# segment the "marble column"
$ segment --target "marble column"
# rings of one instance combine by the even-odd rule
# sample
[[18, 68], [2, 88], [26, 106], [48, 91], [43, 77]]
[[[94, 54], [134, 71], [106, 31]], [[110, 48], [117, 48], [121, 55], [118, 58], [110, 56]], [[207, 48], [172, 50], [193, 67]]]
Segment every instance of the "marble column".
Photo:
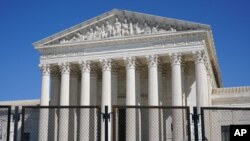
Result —
[[[163, 106], [163, 92], [162, 77], [163, 79], [162, 72], [162, 67], [160, 64], [158, 67], [158, 90], [159, 106]], [[159, 111], [159, 126], [160, 124], [159, 129], [160, 129], [159, 132], [159, 137], [160, 139], [158, 140], [163, 141], [164, 137], [163, 139], [164, 130], [163, 132], [164, 126], [164, 118], [163, 120], [164, 109], [160, 108]]]
[[[141, 74], [140, 67], [137, 66], [136, 69], [135, 73], [136, 89], [136, 100], [137, 106], [141, 106]], [[136, 112], [136, 128], [137, 136], [136, 140], [139, 141], [143, 140], [141, 139], [142, 133], [141, 129], [142, 125], [141, 118], [141, 110], [139, 107]]]
[[[97, 93], [98, 77], [96, 68], [91, 67], [90, 82], [91, 86], [90, 84], [90, 105], [96, 106], [98, 103], [97, 99], [98, 97]], [[95, 141], [98, 140], [98, 132], [99, 134], [98, 130], [99, 126], [98, 125], [99, 116], [97, 112], [98, 112], [97, 109], [92, 109], [90, 113], [90, 122], [92, 125], [90, 127], [90, 131], [88, 131], [92, 134], [90, 134], [90, 138]]]
[[[182, 106], [186, 106], [186, 100], [185, 85], [185, 68], [186, 66], [184, 61], [182, 59], [181, 68], [181, 80], [182, 84], [181, 82], [182, 86]], [[186, 112], [186, 110], [182, 110], [182, 128], [183, 126], [182, 130], [183, 134], [183, 138], [186, 139], [188, 138], [187, 134], [186, 130], [187, 132], [186, 124], [185, 124], [187, 119]]]
[[[129, 106], [135, 106], [136, 104], [136, 100], [135, 77], [135, 57], [127, 57], [123, 59], [125, 60], [124, 61], [126, 66], [126, 105]], [[136, 135], [137, 137], [136, 128], [136, 110], [133, 108], [127, 108], [126, 111], [126, 141], [136, 141]]]
[[[51, 70], [51, 86], [50, 91], [51, 89], [50, 100], [50, 106], [57, 106], [59, 105], [60, 91], [60, 74], [56, 68], [55, 68]], [[49, 110], [49, 123], [50, 123], [48, 128], [49, 128], [48, 132], [49, 136], [49, 141], [57, 141], [58, 125], [58, 121], [59, 113], [57, 109], [56, 108], [52, 108], [50, 109]]]
[[[42, 74], [41, 94], [40, 102], [40, 106], [49, 106], [49, 102], [50, 88], [50, 66], [48, 64], [44, 64], [39, 66], [41, 70]], [[48, 131], [49, 109], [45, 108], [41, 108], [40, 110], [39, 125], [38, 137], [38, 141], [47, 141], [48, 139]]]
[[[69, 106], [69, 93], [70, 71], [70, 64], [68, 63], [60, 63], [59, 66], [61, 73], [61, 88], [60, 93], [61, 91], [60, 98], [60, 106]], [[68, 127], [69, 109], [67, 108], [61, 108], [59, 111], [59, 119], [58, 136], [58, 140], [63, 141], [68, 141]]]
[[[172, 106], [182, 106], [182, 91], [181, 66], [181, 54], [179, 53], [174, 53], [170, 55], [171, 60], [172, 74]], [[172, 113], [172, 120], [173, 130], [172, 135], [173, 141], [181, 141], [183, 140], [182, 119], [182, 110], [180, 109], [174, 109]]]
[[[102, 102], [101, 106], [101, 110], [103, 114], [105, 111], [105, 106], [108, 106], [108, 111], [110, 114], [111, 110], [111, 59], [104, 59], [100, 60], [102, 68]], [[101, 129], [101, 141], [104, 141], [105, 137], [104, 135], [105, 133], [104, 127], [104, 123], [102, 120]], [[111, 136], [111, 122], [109, 122], [108, 137], [109, 141], [113, 140], [112, 139]]]
[[[148, 71], [148, 105], [151, 106], [159, 106], [158, 87], [158, 68], [157, 70], [158, 64], [158, 56], [156, 55], [149, 55], [148, 57], [147, 55]], [[153, 109], [149, 109], [149, 141], [159, 141], [159, 110], [156, 108], [151, 108]]]
[[[89, 106], [90, 104], [90, 62], [88, 61], [83, 61], [78, 64], [80, 64], [81, 76], [81, 89], [80, 102], [80, 106]], [[86, 108], [81, 108], [80, 111], [80, 119], [79, 136], [79, 140], [82, 141], [88, 141], [93, 139], [90, 139], [90, 119], [90, 109]]]
[[200, 107], [205, 106], [208, 106], [206, 105], [205, 105], [207, 100], [209, 99], [205, 99], [208, 97], [208, 86], [207, 79], [208, 81], [206, 68], [205, 64], [206, 58], [204, 51], [195, 51], [197, 52], [193, 52], [194, 56], [195, 65], [195, 69], [196, 87], [196, 101], [199, 114], [200, 112]]
[[[76, 65], [72, 65], [70, 69], [71, 69], [70, 74], [70, 93], [69, 102], [69, 106], [78, 106], [80, 101], [78, 97], [79, 97], [80, 93], [79, 91], [79, 87], [78, 85], [79, 81], [78, 80], [80, 76], [79, 74], [78, 67]], [[69, 117], [68, 136], [69, 140], [74, 141], [78, 140], [77, 139], [77, 131], [78, 133], [77, 126], [77, 111], [79, 111], [75, 108], [69, 108]]]

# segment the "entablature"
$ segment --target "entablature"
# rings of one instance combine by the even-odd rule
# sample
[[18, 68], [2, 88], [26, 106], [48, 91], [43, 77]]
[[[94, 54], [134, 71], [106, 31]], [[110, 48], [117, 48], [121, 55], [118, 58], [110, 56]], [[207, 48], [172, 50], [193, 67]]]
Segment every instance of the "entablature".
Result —
[[206, 31], [194, 31], [192, 32], [186, 32], [170, 34], [167, 33], [154, 35], [148, 35], [133, 37], [110, 39], [93, 41], [85, 42], [74, 43], [62, 45], [55, 45], [39, 47], [37, 48], [42, 54], [42, 56], [70, 53], [81, 52], [95, 52], [107, 50], [114, 50], [128, 48], [134, 48], [150, 46], [163, 46], [163, 45], [167, 46], [186, 45], [192, 44], [198, 42], [200, 42], [206, 39], [204, 39]]

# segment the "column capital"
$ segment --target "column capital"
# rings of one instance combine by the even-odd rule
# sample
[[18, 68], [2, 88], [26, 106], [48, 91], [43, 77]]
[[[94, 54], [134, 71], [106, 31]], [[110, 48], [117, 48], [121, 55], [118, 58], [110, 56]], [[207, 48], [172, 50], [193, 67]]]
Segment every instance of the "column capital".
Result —
[[204, 51], [202, 50], [198, 51], [194, 51], [193, 54], [195, 56], [193, 56], [195, 63], [204, 63], [207, 59]]
[[70, 63], [68, 62], [61, 62], [63, 63], [58, 63], [60, 71], [61, 71], [61, 74], [69, 74], [70, 72]]
[[102, 71], [111, 71], [112, 66], [111, 65], [111, 59], [101, 59], [100, 62], [101, 63]]
[[50, 75], [50, 64], [39, 64], [40, 71], [42, 72], [42, 75]]
[[151, 67], [157, 67], [158, 63], [158, 55], [147, 55], [146, 57], [149, 69]]
[[173, 53], [168, 55], [170, 55], [171, 63], [171, 65], [181, 65], [182, 59], [182, 54], [180, 53]]
[[80, 69], [82, 73], [85, 72], [90, 72], [90, 61], [86, 60], [82, 61], [79, 61], [79, 63], [78, 61]]
[[131, 57], [124, 57], [124, 62], [126, 66], [126, 69], [135, 69], [136, 64], [135, 63], [135, 57], [133, 56]]

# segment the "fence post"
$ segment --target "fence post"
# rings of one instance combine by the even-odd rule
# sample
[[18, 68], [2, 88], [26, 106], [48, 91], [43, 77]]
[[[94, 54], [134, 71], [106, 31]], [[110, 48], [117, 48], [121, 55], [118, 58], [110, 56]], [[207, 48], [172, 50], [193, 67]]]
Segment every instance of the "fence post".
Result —
[[202, 133], [201, 131], [202, 135], [202, 141], [207, 141], [206, 137], [205, 136], [205, 131], [204, 118], [204, 110], [201, 106], [201, 127]]
[[18, 128], [18, 123], [20, 118], [19, 115], [19, 107], [17, 106], [15, 106], [15, 111], [13, 116], [14, 124], [14, 133], [13, 140], [16, 141], [17, 141], [17, 136], [18, 132], [17, 134]]
[[104, 137], [105, 135], [105, 141], [108, 141], [108, 132], [109, 126], [108, 128], [108, 123], [110, 119], [110, 113], [108, 111], [108, 106], [105, 106], [105, 113], [101, 113], [103, 114], [103, 119], [105, 123], [105, 129], [104, 127], [105, 133]]
[[193, 107], [193, 112], [192, 119], [194, 123], [194, 133], [195, 141], [198, 141], [199, 139], [198, 125], [199, 121], [199, 116], [197, 111], [197, 107]]

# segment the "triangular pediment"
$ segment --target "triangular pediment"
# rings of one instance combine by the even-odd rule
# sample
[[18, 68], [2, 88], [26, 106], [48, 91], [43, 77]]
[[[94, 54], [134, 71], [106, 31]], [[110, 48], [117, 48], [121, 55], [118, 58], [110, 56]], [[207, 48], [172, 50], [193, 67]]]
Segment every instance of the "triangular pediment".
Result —
[[204, 29], [209, 29], [211, 28], [207, 25], [184, 21], [167, 18], [145, 14], [134, 12], [114, 9], [114, 10], [108, 12], [89, 20], [72, 27], [49, 37], [35, 43], [34, 42], [34, 46], [39, 46], [67, 44], [71, 43], [101, 40], [116, 38], [139, 36], [154, 34], [169, 33], [173, 33], [183, 31], [197, 30]]

